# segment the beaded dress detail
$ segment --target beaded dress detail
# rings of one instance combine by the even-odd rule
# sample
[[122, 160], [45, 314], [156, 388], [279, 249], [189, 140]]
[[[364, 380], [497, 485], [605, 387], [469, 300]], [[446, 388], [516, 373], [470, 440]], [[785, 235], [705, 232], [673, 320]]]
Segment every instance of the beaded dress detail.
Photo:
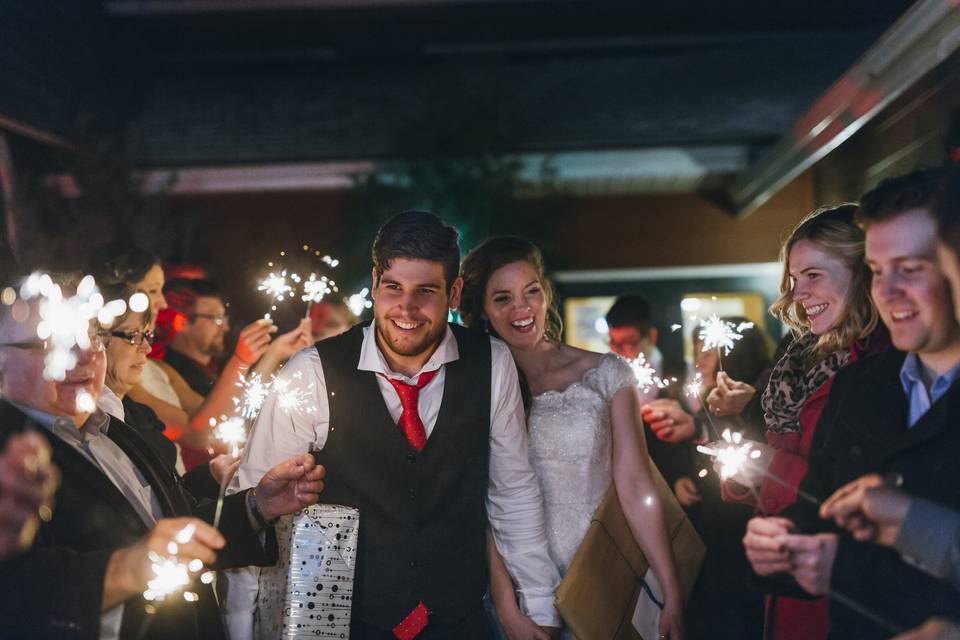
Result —
[[548, 391], [533, 397], [528, 419], [530, 459], [541, 485], [544, 496], [549, 552], [561, 575], [565, 574], [596, 510], [612, 480], [612, 432], [610, 402], [620, 388], [638, 384], [628, 363], [615, 354], [604, 354], [598, 366], [585, 372], [581, 378], [562, 391]]

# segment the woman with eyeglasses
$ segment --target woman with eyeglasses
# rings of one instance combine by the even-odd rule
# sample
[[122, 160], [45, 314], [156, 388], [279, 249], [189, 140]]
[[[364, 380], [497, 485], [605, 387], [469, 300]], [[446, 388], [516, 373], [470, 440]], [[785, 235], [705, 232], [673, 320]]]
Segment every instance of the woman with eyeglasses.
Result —
[[[309, 322], [305, 321], [291, 331], [270, 341], [270, 335], [275, 329], [272, 325], [259, 322], [252, 323], [240, 331], [235, 353], [221, 373], [210, 394], [204, 397], [193, 391], [175, 370], [161, 361], [146, 358], [137, 384], [128, 390], [131, 399], [151, 408], [166, 427], [167, 437], [194, 451], [206, 452], [211, 420], [233, 412], [237, 383], [250, 366], [258, 363], [260, 375], [266, 377], [294, 352], [310, 344]], [[154, 314], [168, 307], [163, 294], [164, 273], [159, 260], [152, 254], [126, 242], [118, 241], [101, 246], [93, 253], [89, 268], [102, 289], [141, 291], [148, 296]]]
[[[239, 461], [228, 455], [215, 456], [208, 464], [198, 466], [189, 473], [185, 473], [176, 444], [164, 435], [165, 425], [151, 408], [132, 399], [128, 393], [140, 383], [154, 339], [152, 309], [141, 312], [128, 311], [118, 319], [110, 329], [98, 332], [106, 357], [106, 371], [103, 390], [98, 400], [99, 408], [139, 431], [163, 459], [182, 474], [192, 494], [199, 496], [215, 496], [223, 477], [235, 471]], [[117, 288], [105, 287], [101, 292], [109, 299], [128, 299], [135, 291], [124, 287]]]

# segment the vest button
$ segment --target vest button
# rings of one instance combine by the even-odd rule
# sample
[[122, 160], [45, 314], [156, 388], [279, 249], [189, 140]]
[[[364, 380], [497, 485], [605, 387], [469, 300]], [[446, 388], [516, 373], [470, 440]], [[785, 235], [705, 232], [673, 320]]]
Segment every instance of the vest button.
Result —
[[417, 567], [417, 563], [416, 560], [414, 560], [410, 562], [410, 566], [411, 568], [415, 568]]
[[414, 463], [416, 460], [416, 455], [412, 453], [408, 453], [406, 456], [406, 460], [409, 462]]
[[414, 489], [410, 489], [409, 491], [409, 495], [411, 498], [415, 498], [416, 494], [416, 490]]

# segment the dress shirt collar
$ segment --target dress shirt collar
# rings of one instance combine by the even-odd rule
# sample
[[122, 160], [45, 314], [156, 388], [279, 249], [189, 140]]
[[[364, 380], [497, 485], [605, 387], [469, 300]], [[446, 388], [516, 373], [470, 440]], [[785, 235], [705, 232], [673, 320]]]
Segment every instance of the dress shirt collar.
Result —
[[448, 325], [441, 343], [417, 374], [411, 377], [392, 371], [380, 350], [375, 337], [375, 326], [371, 324], [363, 329], [363, 337], [358, 365], [358, 370], [376, 373], [411, 384], [418, 378], [421, 373], [440, 369], [443, 365], [459, 359], [459, 351], [456, 339]]
[[14, 403], [21, 411], [34, 421], [62, 439], [68, 441], [74, 441], [81, 444], [84, 439], [107, 434], [109, 425], [109, 416], [99, 409], [90, 415], [82, 427], [78, 429], [70, 417], [49, 414], [34, 408]]
[[97, 402], [97, 406], [106, 413], [113, 416], [122, 421], [125, 421], [125, 413], [122, 399], [108, 387], [104, 386]]
[[[923, 365], [916, 353], [907, 353], [900, 371], [900, 379], [904, 390], [909, 396], [914, 385], [919, 384], [926, 388], [923, 373]], [[932, 402], [936, 402], [951, 385], [955, 380], [960, 372], [960, 363], [933, 380], [929, 388], [929, 393]]]

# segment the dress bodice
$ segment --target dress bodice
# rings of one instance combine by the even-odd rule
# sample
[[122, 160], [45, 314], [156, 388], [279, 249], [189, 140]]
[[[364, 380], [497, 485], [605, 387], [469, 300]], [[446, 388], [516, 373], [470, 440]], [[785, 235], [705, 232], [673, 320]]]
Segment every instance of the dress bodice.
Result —
[[616, 354], [605, 354], [597, 367], [589, 370], [578, 380], [562, 391], [548, 391], [533, 397], [528, 419], [530, 458], [541, 485], [544, 497], [550, 555], [563, 575], [566, 571], [612, 478], [612, 453], [611, 400], [616, 392], [623, 387], [636, 384], [636, 379], [628, 364]]

